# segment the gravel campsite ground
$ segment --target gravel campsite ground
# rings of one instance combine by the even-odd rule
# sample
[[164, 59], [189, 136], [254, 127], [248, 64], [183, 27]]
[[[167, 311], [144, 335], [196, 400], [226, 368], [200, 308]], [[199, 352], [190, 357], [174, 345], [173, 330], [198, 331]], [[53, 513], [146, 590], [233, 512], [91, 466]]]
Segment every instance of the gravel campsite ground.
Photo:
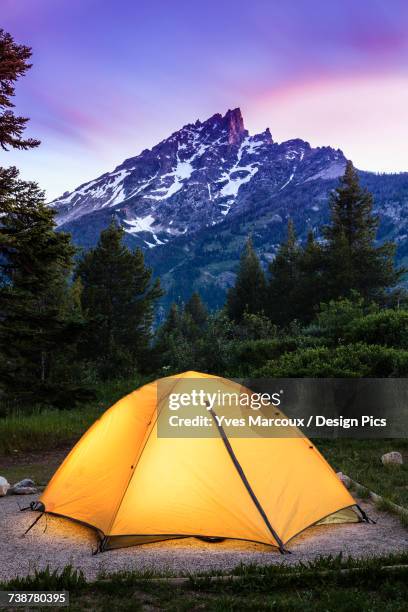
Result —
[[164, 572], [168, 571], [174, 574], [195, 573], [218, 570], [227, 571], [241, 564], [295, 564], [312, 560], [321, 555], [337, 555], [341, 552], [344, 557], [352, 556], [356, 558], [368, 557], [408, 551], [408, 530], [403, 527], [397, 517], [380, 511], [371, 504], [361, 502], [362, 507], [378, 522], [374, 524], [363, 523], [339, 525], [327, 525], [312, 527], [290, 542], [291, 555], [282, 555], [273, 548], [259, 544], [229, 540], [216, 544], [210, 544], [191, 538], [110, 551], [93, 556], [92, 551], [96, 545], [96, 537], [92, 530], [65, 519], [51, 516], [43, 517], [25, 537], [21, 536], [37, 515], [29, 511], [20, 512], [17, 502], [24, 507], [37, 496], [16, 497], [8, 496], [0, 499], [0, 581], [26, 575], [49, 565], [51, 569], [61, 569], [68, 564], [83, 570], [86, 579], [93, 579], [102, 573], [109, 573], [125, 570]]

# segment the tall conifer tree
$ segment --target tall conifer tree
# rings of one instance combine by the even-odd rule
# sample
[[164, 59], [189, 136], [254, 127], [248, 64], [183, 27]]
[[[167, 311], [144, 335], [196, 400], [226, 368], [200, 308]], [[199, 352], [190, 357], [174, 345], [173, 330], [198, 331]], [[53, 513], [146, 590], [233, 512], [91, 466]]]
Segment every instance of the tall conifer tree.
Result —
[[175, 332], [179, 329], [180, 325], [180, 315], [179, 310], [177, 304], [173, 302], [170, 307], [169, 311], [166, 318], [164, 322], [160, 328], [166, 334]]
[[241, 257], [235, 285], [229, 291], [227, 297], [227, 311], [231, 320], [240, 321], [245, 313], [253, 314], [262, 313], [265, 307], [264, 301], [265, 299], [266, 283], [265, 276], [258, 257], [253, 247], [252, 239], [248, 238], [244, 251]]
[[326, 289], [326, 267], [324, 257], [324, 252], [321, 244], [315, 240], [313, 230], [309, 230], [306, 243], [302, 248], [299, 255], [299, 263], [297, 297], [296, 299], [298, 310], [296, 318], [303, 322], [309, 322], [315, 315], [319, 304], [325, 300], [327, 296]]
[[202, 327], [206, 322], [208, 318], [208, 313], [206, 308], [202, 301], [198, 292], [194, 292], [191, 296], [189, 300], [186, 304], [184, 310], [191, 316], [193, 323], [199, 327]]
[[371, 194], [360, 186], [358, 175], [352, 163], [348, 160], [344, 175], [340, 180], [340, 184], [332, 194], [330, 202], [331, 214], [331, 223], [323, 229], [323, 235], [327, 242], [325, 253], [327, 264], [327, 280], [328, 296], [332, 298], [347, 296], [353, 291], [358, 291], [366, 300], [381, 300], [389, 289], [396, 285], [403, 272], [394, 268], [395, 245], [389, 242], [377, 247], [375, 240], [380, 219], [373, 213], [373, 199]]
[[0, 169], [0, 212], [1, 216], [0, 235], [0, 339], [1, 351], [0, 378], [4, 391], [8, 394], [53, 401], [62, 390], [63, 384], [52, 380], [53, 362], [63, 343], [72, 341], [74, 329], [73, 320], [69, 312], [63, 312], [62, 305], [66, 300], [69, 275], [75, 250], [68, 234], [55, 232], [54, 211], [45, 204], [43, 193], [35, 183], [20, 180], [16, 168]]
[[275, 258], [271, 263], [269, 267], [270, 277], [267, 293], [267, 311], [273, 322], [279, 325], [286, 325], [298, 316], [299, 312], [298, 296], [300, 276], [299, 262], [301, 255], [301, 250], [297, 240], [295, 229], [292, 221], [288, 220], [287, 239], [279, 247]]
[[143, 366], [142, 359], [150, 341], [155, 302], [162, 294], [158, 280], [152, 283], [152, 271], [145, 266], [143, 252], [139, 249], [132, 251], [123, 244], [124, 230], [113, 222], [106, 230], [102, 231], [97, 246], [85, 253], [77, 268], [77, 273], [82, 283], [82, 307], [87, 326], [82, 346], [85, 356], [100, 363], [102, 376], [117, 376], [124, 373], [121, 368], [131, 369]]
[[11, 148], [26, 149], [38, 146], [39, 141], [30, 138], [24, 140], [22, 136], [28, 120], [28, 118], [15, 115], [13, 111], [14, 105], [12, 99], [15, 93], [15, 83], [19, 77], [23, 76], [31, 66], [28, 62], [31, 56], [31, 49], [24, 45], [18, 45], [13, 39], [11, 35], [0, 29], [0, 147], [5, 150]]

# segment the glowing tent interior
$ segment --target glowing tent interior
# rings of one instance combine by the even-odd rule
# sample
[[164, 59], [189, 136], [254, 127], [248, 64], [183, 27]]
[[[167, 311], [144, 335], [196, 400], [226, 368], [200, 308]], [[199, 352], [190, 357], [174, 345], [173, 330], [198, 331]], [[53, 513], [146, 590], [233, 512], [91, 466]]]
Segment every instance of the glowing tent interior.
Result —
[[[211, 437], [160, 437], [157, 430], [161, 407], [168, 399], [169, 386], [163, 386], [157, 381], [146, 385], [120, 400], [103, 414], [82, 437], [60, 466], [42, 495], [36, 509], [73, 519], [95, 528], [100, 537], [99, 550], [189, 536], [239, 539], [269, 544], [283, 551], [286, 543], [309, 526], [322, 522], [356, 522], [361, 520], [355, 508], [356, 502], [314, 445], [306, 437], [229, 437], [221, 426]], [[220, 378], [194, 372], [187, 372], [171, 378], [171, 389], [181, 393], [190, 388], [193, 381], [201, 380], [230, 391], [243, 389], [236, 383]]]

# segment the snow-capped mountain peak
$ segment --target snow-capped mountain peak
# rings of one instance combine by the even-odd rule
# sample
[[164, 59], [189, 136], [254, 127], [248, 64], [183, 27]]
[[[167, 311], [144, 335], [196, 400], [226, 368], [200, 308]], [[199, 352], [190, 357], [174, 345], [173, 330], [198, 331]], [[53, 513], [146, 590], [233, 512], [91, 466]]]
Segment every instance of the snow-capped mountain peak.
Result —
[[[340, 150], [329, 147], [314, 147], [299, 138], [280, 143], [274, 142], [269, 129], [253, 136], [246, 130], [240, 109], [233, 109], [224, 115], [216, 114], [206, 120], [188, 124], [152, 148], [126, 160], [113, 170], [81, 186], [51, 203], [56, 209], [59, 228], [71, 232], [75, 244], [86, 248], [94, 246], [101, 231], [114, 219], [124, 228], [128, 245], [142, 247], [147, 261], [166, 289], [165, 304], [188, 299], [192, 291], [197, 290], [211, 307], [224, 304], [226, 289], [234, 283], [236, 269], [245, 240], [251, 234], [263, 267], [267, 267], [286, 235], [288, 218], [294, 222], [299, 239], [304, 241], [310, 229], [319, 238], [321, 228], [329, 219], [328, 198], [344, 171], [346, 159]], [[361, 183], [374, 195], [375, 209], [381, 220], [378, 236], [379, 241], [394, 239], [397, 245], [397, 261], [407, 261], [408, 173], [389, 176], [360, 171]]]
[[240, 108], [229, 110], [224, 116], [216, 114], [203, 122], [199, 121], [186, 125], [152, 148], [126, 160], [113, 171], [82, 185], [51, 203], [57, 210], [57, 223], [68, 230], [78, 225], [95, 224], [102, 227], [113, 216], [122, 224], [126, 232], [137, 240], [142, 246], [151, 248], [169, 242], [172, 238], [221, 223], [227, 217], [241, 212], [248, 206], [256, 205], [257, 194], [267, 192], [272, 195], [300, 183], [326, 177], [331, 178], [342, 175], [346, 161], [343, 154], [328, 147], [313, 149], [308, 143], [301, 140], [291, 140], [280, 144], [274, 143], [269, 129], [252, 137], [245, 128]]

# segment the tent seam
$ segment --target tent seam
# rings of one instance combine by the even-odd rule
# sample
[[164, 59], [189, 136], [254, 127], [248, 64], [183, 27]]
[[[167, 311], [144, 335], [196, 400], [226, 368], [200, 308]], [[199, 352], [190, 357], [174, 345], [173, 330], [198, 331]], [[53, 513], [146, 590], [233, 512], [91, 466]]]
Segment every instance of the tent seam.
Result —
[[[115, 522], [116, 518], [132, 480], [139, 464], [141, 458], [143, 454], [149, 440], [152, 432], [157, 422], [159, 416], [159, 412], [157, 402], [157, 395], [156, 398], [156, 417], [152, 425], [140, 452], [137, 461], [134, 465], [132, 472], [128, 480], [127, 484], [115, 510], [111, 521], [108, 527], [106, 535], [107, 537]], [[180, 380], [177, 378], [172, 388], [172, 392]], [[157, 393], [157, 381], [156, 382], [156, 395]]]

